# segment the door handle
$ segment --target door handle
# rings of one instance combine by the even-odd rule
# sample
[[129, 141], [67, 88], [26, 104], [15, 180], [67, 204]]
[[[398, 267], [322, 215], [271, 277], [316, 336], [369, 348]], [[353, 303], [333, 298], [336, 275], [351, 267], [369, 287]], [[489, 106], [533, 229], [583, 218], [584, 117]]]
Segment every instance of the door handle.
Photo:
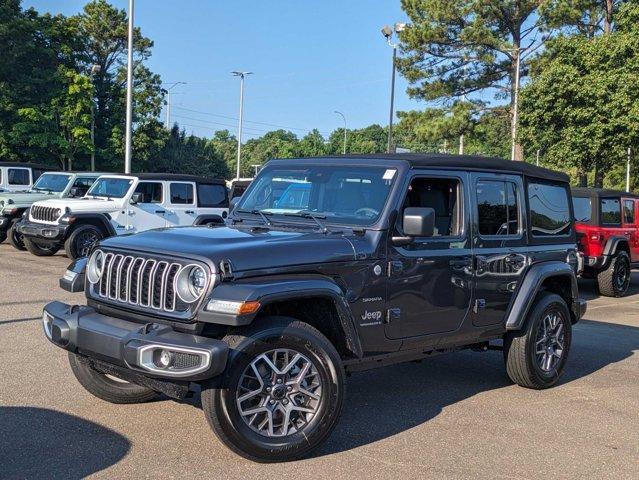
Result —
[[461, 259], [453, 259], [448, 262], [451, 267], [458, 268], [471, 267], [472, 265], [472, 259], [470, 258], [465, 258]]
[[163, 210], [155, 210], [155, 213], [158, 214], [163, 214], [166, 212]]
[[193, 214], [196, 213], [192, 210], [186, 210], [185, 213], [188, 214]]

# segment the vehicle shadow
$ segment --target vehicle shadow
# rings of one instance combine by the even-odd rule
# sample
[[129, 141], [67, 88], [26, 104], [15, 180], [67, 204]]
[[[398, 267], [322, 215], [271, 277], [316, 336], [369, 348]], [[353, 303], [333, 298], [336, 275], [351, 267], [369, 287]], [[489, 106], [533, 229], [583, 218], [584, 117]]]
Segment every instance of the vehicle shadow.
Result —
[[[586, 279], [580, 278], [578, 282], [580, 297], [588, 301], [602, 297], [598, 290], [597, 279]], [[639, 294], [639, 271], [633, 271], [631, 274], [631, 279], [628, 290], [625, 296], [630, 296]], [[609, 297], [612, 302], [613, 302], [617, 299]]]
[[97, 424], [72, 415], [44, 408], [30, 407], [12, 407], [0, 406], [0, 479], [52, 478], [81, 479], [115, 464], [127, 455], [131, 447], [129, 440], [116, 432]]
[[[344, 411], [335, 431], [315, 456], [321, 456], [349, 450], [387, 438], [429, 421], [435, 417], [446, 407], [486, 391], [513, 385], [506, 375], [501, 352], [478, 353], [465, 351], [456, 354], [444, 355], [425, 360], [421, 364], [411, 363], [355, 374], [348, 379]], [[626, 359], [639, 349], [639, 328], [614, 324], [584, 320], [574, 327], [573, 343], [568, 365], [559, 385], [579, 380], [609, 365]], [[529, 390], [532, 399], [540, 392]]]

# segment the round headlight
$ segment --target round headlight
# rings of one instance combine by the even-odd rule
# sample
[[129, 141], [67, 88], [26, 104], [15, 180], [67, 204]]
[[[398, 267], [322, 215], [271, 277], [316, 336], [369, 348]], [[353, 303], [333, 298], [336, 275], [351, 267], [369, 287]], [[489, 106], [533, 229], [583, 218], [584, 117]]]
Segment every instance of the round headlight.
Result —
[[91, 284], [95, 284], [99, 282], [101, 278], [104, 271], [105, 263], [105, 257], [104, 253], [100, 250], [96, 250], [91, 256], [87, 264], [86, 270], [87, 278]]
[[175, 289], [180, 299], [186, 303], [192, 303], [196, 301], [204, 294], [208, 280], [207, 274], [203, 268], [197, 265], [191, 265], [182, 269], [175, 279]]

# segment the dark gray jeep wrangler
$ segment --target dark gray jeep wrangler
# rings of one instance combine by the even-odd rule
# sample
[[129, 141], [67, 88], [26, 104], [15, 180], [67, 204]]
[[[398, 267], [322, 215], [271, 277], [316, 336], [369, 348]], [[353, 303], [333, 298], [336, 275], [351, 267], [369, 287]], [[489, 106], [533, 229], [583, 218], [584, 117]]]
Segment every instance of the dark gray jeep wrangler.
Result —
[[147, 402], [160, 392], [174, 398], [185, 398], [199, 383], [204, 413], [219, 439], [240, 455], [258, 461], [284, 461], [302, 457], [326, 440], [339, 419], [344, 397], [345, 373], [467, 348], [478, 350], [502, 349], [509, 378], [526, 388], [543, 389], [556, 383], [565, 367], [571, 344], [572, 326], [586, 310], [578, 295], [576, 278], [577, 258], [570, 191], [566, 175], [520, 163], [479, 156], [407, 155], [353, 156], [270, 161], [234, 207], [226, 226], [159, 229], [100, 241], [88, 258], [74, 262], [60, 282], [65, 290], [86, 292], [87, 305], [47, 304], [43, 314], [44, 332], [53, 343], [69, 351], [70, 365], [79, 382], [93, 395], [113, 403]]

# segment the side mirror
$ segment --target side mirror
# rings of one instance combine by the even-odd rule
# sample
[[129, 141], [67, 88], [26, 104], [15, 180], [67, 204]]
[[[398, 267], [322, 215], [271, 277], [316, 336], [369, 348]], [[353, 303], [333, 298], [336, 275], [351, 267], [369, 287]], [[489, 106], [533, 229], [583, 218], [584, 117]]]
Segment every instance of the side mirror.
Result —
[[229, 212], [232, 212], [239, 201], [240, 201], [241, 197], [242, 196], [236, 196], [231, 199], [229, 205]]
[[435, 210], [429, 207], [408, 207], [404, 209], [403, 218], [403, 225], [404, 237], [393, 237], [393, 243], [396, 245], [405, 245], [411, 243], [414, 237], [431, 237], [434, 235], [435, 223]]
[[133, 193], [130, 200], [130, 204], [134, 205], [140, 203], [143, 199], [143, 194], [141, 193]]

